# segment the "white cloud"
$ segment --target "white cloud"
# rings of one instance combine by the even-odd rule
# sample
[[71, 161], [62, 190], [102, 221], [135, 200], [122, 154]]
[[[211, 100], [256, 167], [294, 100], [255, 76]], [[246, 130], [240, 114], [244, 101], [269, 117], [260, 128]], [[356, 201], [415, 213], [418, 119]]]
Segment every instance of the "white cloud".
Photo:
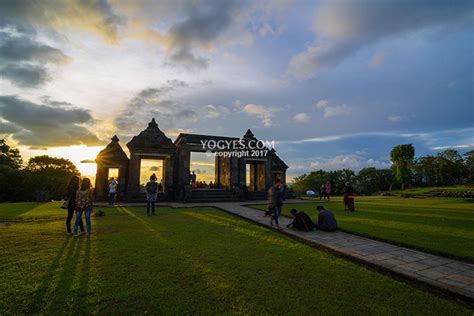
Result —
[[326, 100], [321, 100], [316, 103], [316, 108], [321, 109], [324, 111], [324, 117], [327, 118], [338, 116], [350, 115], [352, 112], [352, 108], [349, 106], [345, 104], [339, 105], [332, 105]]
[[311, 119], [309, 115], [303, 112], [297, 114], [293, 117], [293, 121], [294, 121], [298, 123], [307, 123], [311, 121]]
[[220, 113], [214, 105], [207, 105], [206, 107], [205, 105], [206, 117], [211, 118], [216, 118], [220, 116]]
[[257, 117], [257, 118], [261, 119], [262, 123], [265, 127], [270, 127], [274, 125], [273, 119], [275, 115], [275, 113], [280, 111], [283, 109], [274, 107], [254, 104], [246, 104], [242, 109], [242, 111], [251, 116]]
[[455, 149], [459, 149], [474, 148], [474, 143], [469, 143], [471, 144], [461, 144], [457, 145], [439, 146], [432, 147], [429, 149], [434, 150], [440, 150]]
[[355, 154], [349, 154], [347, 155], [338, 155], [332, 158], [326, 159], [320, 159], [311, 163], [310, 165], [311, 169], [317, 170], [321, 169], [329, 171], [332, 170], [336, 170], [346, 168], [358, 171], [364, 168], [369, 167], [373, 167], [381, 169], [384, 168], [390, 168], [391, 164], [388, 160], [370, 158], [366, 158], [361, 155]]
[[403, 117], [401, 116], [395, 115], [391, 115], [390, 117], [389, 115], [387, 119], [392, 122], [399, 122], [403, 121]]

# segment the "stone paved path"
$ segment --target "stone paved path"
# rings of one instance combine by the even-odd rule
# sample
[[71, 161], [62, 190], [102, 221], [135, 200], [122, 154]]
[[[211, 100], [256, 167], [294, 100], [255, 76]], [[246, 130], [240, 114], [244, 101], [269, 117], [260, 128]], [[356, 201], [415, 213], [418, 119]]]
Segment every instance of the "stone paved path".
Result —
[[[474, 300], [474, 265], [456, 260], [430, 254], [398, 246], [343, 232], [337, 232], [329, 233], [320, 231], [302, 232], [285, 227], [291, 220], [281, 216], [280, 225], [284, 233], [295, 236], [306, 241], [346, 256], [348, 256], [370, 265], [394, 272], [399, 275], [466, 297], [470, 300]], [[266, 226], [271, 227], [269, 218], [263, 216], [263, 212], [245, 206], [240, 203], [214, 203], [214, 206], [236, 215]]]
[[[439, 289], [445, 290], [468, 299], [472, 304], [474, 300], [474, 265], [467, 263], [398, 246], [343, 232], [337, 232], [329, 233], [320, 231], [302, 232], [286, 228], [291, 219], [280, 217], [281, 232], [304, 241], [375, 267], [394, 273], [403, 277], [423, 283]], [[230, 213], [267, 227], [272, 228], [269, 218], [263, 216], [263, 212], [246, 206], [241, 202], [228, 202], [226, 203], [157, 203], [162, 206], [181, 207], [200, 207], [207, 206], [216, 207]], [[305, 203], [301, 200], [288, 201], [286, 203]], [[258, 204], [266, 202], [252, 202], [252, 204]], [[309, 203], [314, 201], [305, 201]]]

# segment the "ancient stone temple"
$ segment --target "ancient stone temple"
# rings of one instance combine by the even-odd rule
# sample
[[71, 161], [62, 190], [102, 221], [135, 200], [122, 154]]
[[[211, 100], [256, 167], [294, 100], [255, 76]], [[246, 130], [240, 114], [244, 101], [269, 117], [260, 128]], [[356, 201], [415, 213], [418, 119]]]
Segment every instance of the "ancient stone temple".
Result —
[[[107, 195], [108, 183], [113, 171], [119, 183], [117, 197], [119, 201], [143, 201], [145, 197], [144, 187], [140, 184], [141, 178], [141, 167], [148, 160], [160, 161], [161, 165], [155, 169], [161, 172], [161, 186], [162, 190], [159, 194], [159, 200], [167, 201], [188, 200], [219, 200], [264, 199], [267, 191], [279, 178], [285, 185], [287, 165], [279, 158], [274, 149], [264, 146], [249, 129], [242, 138], [181, 133], [174, 142], [160, 130], [156, 121], [152, 119], [147, 128], [134, 137], [126, 145], [129, 151], [129, 158], [120, 144], [117, 136], [112, 137], [111, 142], [96, 156], [97, 170], [95, 188], [96, 199], [105, 199]], [[203, 152], [214, 158], [214, 188], [205, 188], [193, 189], [190, 184], [191, 162], [191, 152]]]

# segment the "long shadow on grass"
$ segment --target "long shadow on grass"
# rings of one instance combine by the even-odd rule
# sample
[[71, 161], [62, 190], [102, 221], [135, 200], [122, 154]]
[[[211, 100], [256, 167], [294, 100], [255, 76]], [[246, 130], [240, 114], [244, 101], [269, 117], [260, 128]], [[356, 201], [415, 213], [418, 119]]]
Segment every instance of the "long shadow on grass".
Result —
[[56, 255], [53, 259], [50, 266], [42, 278], [41, 282], [35, 293], [32, 297], [33, 301], [27, 306], [30, 306], [32, 310], [27, 311], [30, 312], [40, 312], [42, 308], [42, 305], [48, 292], [49, 288], [59, 266], [60, 266], [60, 262], [65, 250], [70, 243], [70, 238], [66, 238], [63, 243], [61, 247], [58, 251]]
[[[245, 306], [234, 306], [234, 300], [229, 302], [227, 297], [223, 295], [224, 291], [233, 293], [232, 297], [237, 301], [244, 298], [237, 290], [238, 286], [232, 283], [229, 278], [212, 272], [207, 263], [196, 256], [182, 249], [176, 249], [173, 255], [180, 258], [180, 265], [181, 271], [186, 271], [187, 277], [180, 276], [172, 283], [174, 287], [178, 281], [181, 292], [189, 287], [188, 283], [192, 282], [194, 287], [193, 291], [199, 291], [199, 293], [206, 293], [205, 297], [208, 297], [210, 302], [214, 302], [213, 309], [224, 311], [237, 311], [246, 313], [251, 313], [252, 309], [245, 309]], [[118, 211], [128, 216], [144, 227], [147, 232], [156, 237], [158, 242], [164, 247], [175, 248], [172, 241], [167, 239], [148, 221], [125, 208], [119, 206]], [[199, 310], [199, 306], [202, 302], [180, 302], [178, 306], [187, 313], [194, 313]], [[154, 297], [155, 301], [151, 306], [154, 313], [159, 313], [161, 308], [159, 298]], [[124, 302], [126, 306], [130, 307], [130, 302]], [[175, 299], [181, 300], [178, 294]], [[179, 313], [176, 309], [173, 313]], [[145, 305], [140, 308], [147, 308]]]
[[48, 301], [47, 308], [45, 312], [48, 314], [58, 309], [63, 308], [69, 307], [65, 302], [69, 302], [72, 298], [77, 299], [71, 292], [72, 285], [75, 277], [78, 264], [83, 241], [81, 237], [81, 239], [75, 239], [69, 249], [64, 261], [62, 270], [59, 276], [59, 279], [56, 287], [52, 289], [51, 297]]

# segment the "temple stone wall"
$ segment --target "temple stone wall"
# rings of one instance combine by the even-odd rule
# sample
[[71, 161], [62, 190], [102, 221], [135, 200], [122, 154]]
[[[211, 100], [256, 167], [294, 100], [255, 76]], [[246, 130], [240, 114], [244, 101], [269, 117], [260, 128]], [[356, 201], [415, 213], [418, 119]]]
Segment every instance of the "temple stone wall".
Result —
[[[141, 159], [163, 159], [164, 198], [175, 199], [179, 198], [189, 182], [191, 152], [206, 152], [201, 143], [203, 140], [224, 141], [240, 140], [239, 138], [192, 134], [180, 134], [174, 143], [158, 128], [158, 124], [152, 119], [147, 128], [131, 140], [127, 145], [130, 152], [130, 160], [126, 155], [119, 143], [119, 139], [114, 135], [111, 143], [102, 150], [96, 158], [97, 168], [95, 190], [97, 198], [104, 198], [107, 194], [109, 168], [118, 168], [119, 195], [125, 200], [144, 199], [145, 193], [140, 190]], [[274, 184], [276, 178], [280, 178], [285, 183], [287, 166], [276, 154], [272, 149], [269, 156], [255, 159], [215, 156], [215, 182], [224, 188], [241, 187], [246, 186], [246, 163], [250, 163], [250, 184], [249, 191], [265, 191]], [[246, 142], [257, 140], [249, 129], [243, 138]]]

